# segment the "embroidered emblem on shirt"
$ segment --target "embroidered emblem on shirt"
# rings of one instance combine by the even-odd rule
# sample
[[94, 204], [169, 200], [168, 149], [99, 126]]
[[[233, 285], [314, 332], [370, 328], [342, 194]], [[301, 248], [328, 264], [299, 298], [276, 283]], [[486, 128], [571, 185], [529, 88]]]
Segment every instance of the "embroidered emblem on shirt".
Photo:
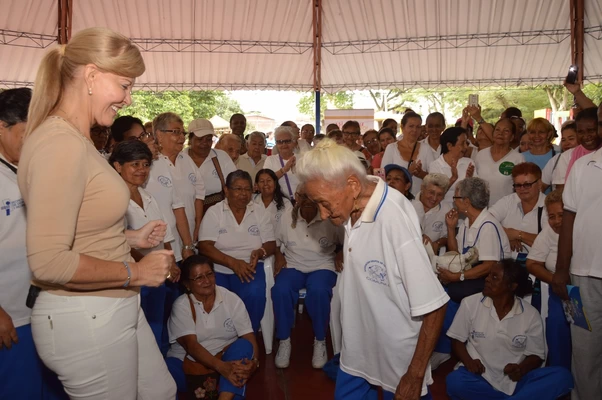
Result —
[[364, 269], [366, 275], [366, 279], [367, 279], [378, 284], [389, 286], [385, 264], [380, 261], [376, 260], [370, 260], [365, 264]]
[[252, 225], [248, 228], [248, 232], [252, 235], [255, 236], [259, 236], [259, 227], [258, 229], [257, 225]]
[[235, 332], [236, 330], [233, 322], [231, 318], [229, 318], [224, 321], [224, 327], [227, 332]]
[[470, 335], [471, 339], [483, 339], [486, 337], [484, 332], [479, 332], [474, 330], [470, 332]]
[[227, 229], [223, 228], [219, 229], [219, 232], [218, 232], [220, 235], [227, 234]]
[[159, 176], [158, 179], [158, 181], [162, 186], [167, 187], [172, 187], [172, 183], [171, 179], [165, 176]]
[[189, 179], [191, 183], [195, 184], [197, 180], [195, 173], [190, 173], [188, 176]]
[[17, 200], [11, 201], [10, 199], [6, 199], [2, 200], [1, 205], [1, 210], [5, 215], [6, 216], [10, 216], [12, 211], [24, 207], [25, 204], [23, 199], [22, 198]]
[[444, 227], [444, 225], [443, 221], [437, 221], [433, 223], [432, 228], [434, 232], [442, 232]]
[[523, 335], [516, 335], [512, 340], [512, 346], [518, 348], [525, 348], [526, 346], [527, 336]]
[[327, 237], [321, 237], [319, 240], [320, 247], [323, 248], [328, 248], [331, 244]]

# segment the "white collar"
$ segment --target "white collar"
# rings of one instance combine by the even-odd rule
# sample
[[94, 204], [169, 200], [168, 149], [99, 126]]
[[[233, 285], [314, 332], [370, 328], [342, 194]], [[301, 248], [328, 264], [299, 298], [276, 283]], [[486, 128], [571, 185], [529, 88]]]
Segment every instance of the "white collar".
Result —
[[367, 176], [367, 179], [372, 182], [376, 183], [376, 186], [361, 215], [360, 220], [367, 223], [374, 222], [376, 219], [388, 194], [389, 189], [387, 184], [380, 177], [374, 176]]
[[[515, 295], [514, 302], [513, 306], [506, 316], [502, 319], [510, 318], [516, 315], [522, 314], [524, 311], [524, 306], [521, 299]], [[493, 307], [493, 303], [492, 299], [484, 295], [481, 302], [485, 307], [492, 309], [492, 312], [495, 312], [495, 307]]]

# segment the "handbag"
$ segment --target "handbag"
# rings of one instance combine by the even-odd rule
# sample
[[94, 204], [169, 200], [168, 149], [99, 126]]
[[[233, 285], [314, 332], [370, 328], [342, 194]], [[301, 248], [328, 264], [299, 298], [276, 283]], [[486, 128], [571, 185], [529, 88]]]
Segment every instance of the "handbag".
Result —
[[221, 191], [208, 196], [204, 200], [204, 212], [214, 205], [218, 203], [223, 200], [224, 200], [225, 196], [225, 182], [222, 170], [217, 156], [211, 158], [212, 162], [220, 180], [221, 185], [222, 189]]

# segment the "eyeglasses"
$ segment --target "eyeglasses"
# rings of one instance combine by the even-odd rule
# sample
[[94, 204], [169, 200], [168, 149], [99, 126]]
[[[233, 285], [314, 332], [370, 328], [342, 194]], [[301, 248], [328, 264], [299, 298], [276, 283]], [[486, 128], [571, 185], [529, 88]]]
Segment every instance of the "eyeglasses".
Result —
[[453, 196], [453, 200], [460, 199], [464, 199], [464, 197], [460, 196]]
[[248, 187], [234, 187], [229, 189], [237, 193], [251, 193], [252, 191], [252, 189]]
[[371, 144], [379, 142], [378, 138], [375, 138], [371, 140], [365, 142], [366, 145], [371, 145]]
[[175, 136], [185, 135], [187, 134], [186, 131], [179, 129], [169, 129], [165, 130], [161, 129], [160, 131], [164, 132], [169, 133]]
[[293, 142], [293, 140], [291, 139], [285, 139], [283, 140], [276, 140], [276, 144], [289, 144]]
[[343, 134], [346, 135], [358, 136], [362, 133], [358, 132], [349, 132], [343, 131]]
[[128, 138], [127, 140], [131, 140], [144, 141], [149, 139], [154, 138], [152, 133], [144, 131], [138, 136], [133, 136]]
[[214, 272], [207, 272], [209, 273], [199, 275], [194, 278], [190, 278], [190, 281], [195, 282], [199, 280], [210, 280], [214, 278], [215, 276]]
[[533, 186], [532, 185], [536, 183], [539, 179], [536, 179], [535, 181], [528, 183], [530, 182], [526, 182], [522, 184], [513, 184], [513, 188], [516, 189], [514, 190], [523, 188], [525, 189], [529, 189]]

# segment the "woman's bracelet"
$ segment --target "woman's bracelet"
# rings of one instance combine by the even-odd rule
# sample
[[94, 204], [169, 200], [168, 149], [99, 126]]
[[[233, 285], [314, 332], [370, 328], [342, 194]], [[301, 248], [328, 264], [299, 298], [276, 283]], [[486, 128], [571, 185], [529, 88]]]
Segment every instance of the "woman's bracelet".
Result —
[[121, 287], [126, 288], [129, 286], [131, 279], [131, 270], [129, 265], [127, 261], [123, 261], [123, 263], [127, 271], [128, 276], [123, 286]]
[[263, 253], [262, 259], [265, 259], [267, 256], [267, 252], [263, 247], [258, 250], [261, 250]]

